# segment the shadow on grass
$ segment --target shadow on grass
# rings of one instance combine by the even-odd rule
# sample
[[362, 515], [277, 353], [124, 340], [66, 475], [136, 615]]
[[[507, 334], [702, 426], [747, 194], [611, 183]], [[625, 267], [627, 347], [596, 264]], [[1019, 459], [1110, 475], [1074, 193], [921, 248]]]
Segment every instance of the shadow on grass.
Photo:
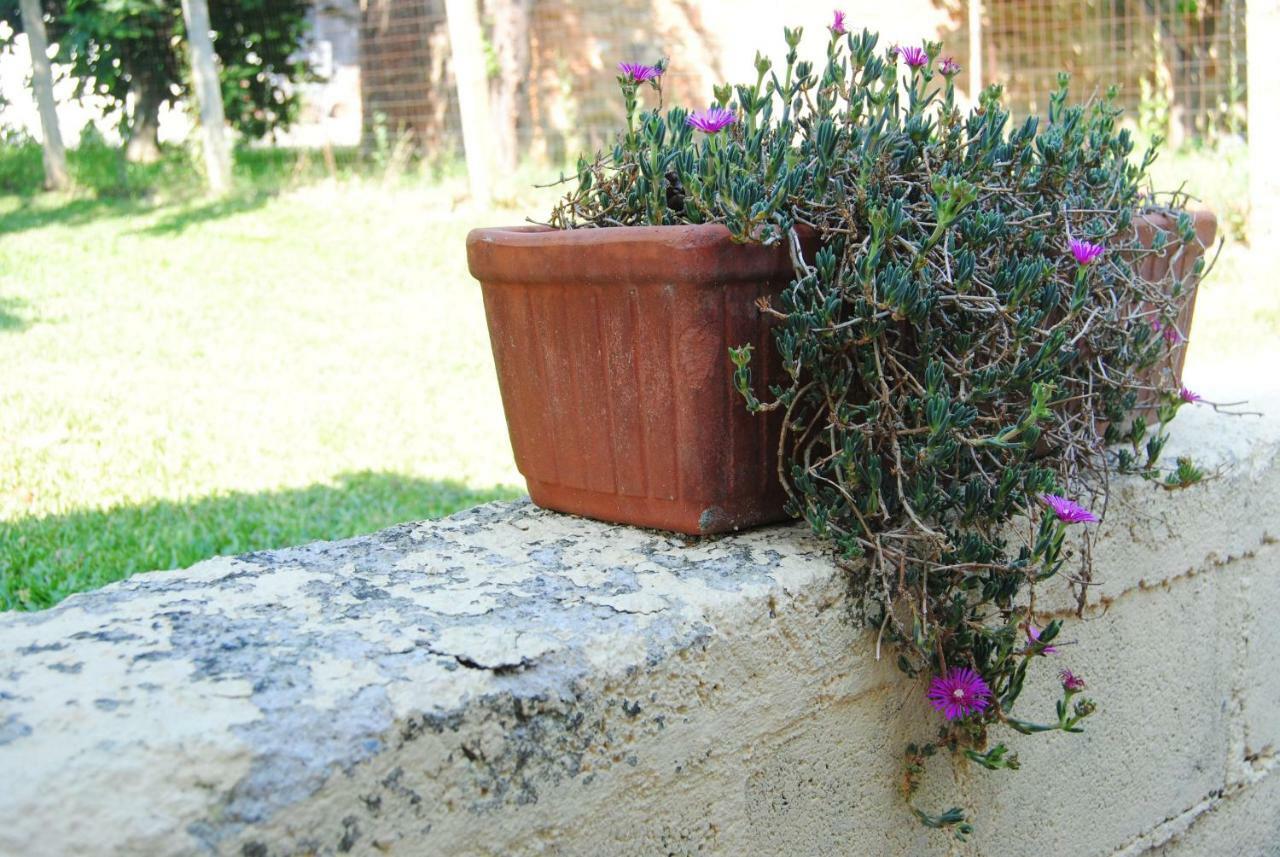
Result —
[[332, 483], [264, 493], [235, 492], [186, 502], [162, 501], [0, 522], [0, 610], [48, 608], [72, 593], [94, 589], [138, 572], [185, 567], [206, 558], [352, 536], [406, 521], [440, 517], [490, 500], [515, 498], [523, 492], [511, 487], [472, 488], [454, 480], [429, 480], [389, 473], [363, 472], [338, 475]]
[[152, 211], [161, 213], [155, 222], [131, 233], [149, 236], [168, 236], [179, 235], [192, 226], [254, 210], [263, 206], [274, 196], [274, 192], [258, 190], [239, 194], [219, 200], [200, 202], [198, 197], [185, 198], [162, 204], [145, 199], [104, 197], [71, 199], [59, 205], [36, 203], [28, 199], [11, 211], [0, 214], [0, 233], [9, 234], [51, 226], [73, 227], [112, 219], [145, 214]]
[[32, 198], [23, 198], [19, 206], [8, 212], [0, 213], [0, 234], [9, 234], [52, 226], [74, 226], [132, 215], [154, 208], [154, 204], [145, 200], [98, 197], [94, 198], [72, 198], [59, 205], [44, 203], [37, 204]]
[[199, 205], [173, 206], [152, 225], [136, 231], [136, 234], [152, 236], [166, 236], [179, 235], [192, 226], [254, 210], [261, 207], [275, 195], [273, 192], [257, 191], [207, 202]]
[[27, 305], [21, 299], [10, 297], [0, 296], [0, 333], [18, 332], [28, 327], [32, 320], [20, 311]]

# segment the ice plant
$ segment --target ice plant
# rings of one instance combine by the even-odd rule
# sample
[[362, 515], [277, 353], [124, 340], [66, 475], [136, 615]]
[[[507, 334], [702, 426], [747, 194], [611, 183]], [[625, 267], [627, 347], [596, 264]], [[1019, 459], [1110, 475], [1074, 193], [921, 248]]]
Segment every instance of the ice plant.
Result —
[[1204, 400], [1200, 395], [1192, 391], [1185, 386], [1181, 386], [1179, 392], [1179, 397], [1184, 403], [1191, 404], [1196, 404]]
[[1069, 499], [1057, 495], [1044, 493], [1039, 495], [1039, 499], [1046, 504], [1063, 523], [1071, 524], [1078, 523], [1095, 523], [1100, 520], [1095, 514]]
[[1063, 690], [1074, 693], [1084, 690], [1086, 686], [1085, 681], [1080, 677], [1074, 674], [1071, 670], [1064, 668], [1059, 673]]
[[943, 714], [947, 720], [957, 720], [985, 710], [990, 702], [991, 692], [986, 682], [973, 669], [956, 667], [949, 670], [945, 675], [936, 677], [931, 681], [927, 694], [927, 698], [935, 709]]
[[[1040, 643], [1041, 631], [1035, 626], [1029, 624], [1027, 628], [1028, 637], [1032, 643]], [[1058, 650], [1056, 646], [1050, 644], [1043, 646], [1040, 650], [1040, 654], [1047, 655], [1057, 654]]]
[[1087, 265], [1097, 260], [1105, 251], [1105, 246], [1078, 239], [1070, 239], [1069, 244], [1071, 253], [1079, 265]]
[[[828, 19], [825, 69], [802, 57], [800, 28], [785, 30], [785, 68], [759, 53], [750, 80], [714, 88], [715, 108], [690, 115], [681, 108], [639, 110], [635, 84], [624, 80], [628, 122], [623, 143], [578, 161], [577, 184], [550, 215], [555, 228], [715, 224], [744, 244], [767, 242], [788, 248], [795, 275], [779, 297], [749, 307], [772, 324], [771, 343], [726, 343], [734, 368], [732, 382], [749, 411], [783, 416], [777, 467], [790, 514], [805, 520], [859, 579], [859, 606], [904, 673], [933, 679], [924, 697], [948, 717], [931, 743], [908, 748], [908, 800], [914, 800], [915, 761], [947, 748], [993, 770], [1015, 767], [997, 733], [1080, 732], [1092, 700], [1063, 701], [1056, 723], [1024, 721], [1012, 714], [1027, 677], [1053, 651], [1060, 625], [1034, 627], [1021, 609], [1067, 569], [1086, 594], [1093, 564], [1088, 551], [1073, 551], [1067, 525], [1100, 520], [1081, 505], [1117, 471], [1134, 472], [1176, 488], [1200, 478], [1188, 461], [1166, 477], [1157, 468], [1167, 420], [1177, 415], [1179, 381], [1164, 358], [1185, 320], [1191, 275], [1140, 264], [1155, 247], [1132, 227], [1136, 216], [1157, 212], [1185, 225], [1166, 230], [1161, 247], [1193, 248], [1178, 194], [1162, 207], [1144, 189], [1152, 153], [1135, 153], [1111, 94], [1073, 105], [1064, 74], [1041, 121], [1014, 122], [994, 87], [966, 111], [955, 96], [960, 66], [932, 43], [890, 48], [836, 9]], [[922, 824], [966, 836], [967, 819], [958, 808], [932, 815], [912, 805]], [[1154, 423], [1133, 409], [1152, 388], [1166, 391]], [[760, 362], [780, 357], [785, 373], [759, 377]], [[737, 122], [743, 131], [706, 139], [691, 128], [713, 135]]]
[[662, 75], [663, 71], [659, 66], [627, 62], [620, 62], [617, 67], [623, 78], [636, 83], [643, 83], [655, 80]]
[[703, 111], [690, 113], [686, 120], [688, 125], [708, 134], [717, 133], [737, 121], [734, 113], [730, 110], [716, 106]]
[[912, 46], [898, 46], [895, 49], [898, 54], [911, 68], [916, 69], [925, 66], [928, 62], [928, 56], [926, 52], [922, 47]]

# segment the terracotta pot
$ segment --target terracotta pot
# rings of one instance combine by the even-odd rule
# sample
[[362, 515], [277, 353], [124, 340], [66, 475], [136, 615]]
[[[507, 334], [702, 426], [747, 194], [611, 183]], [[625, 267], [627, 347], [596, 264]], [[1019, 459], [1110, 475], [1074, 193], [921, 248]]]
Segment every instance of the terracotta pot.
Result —
[[[1186, 295], [1176, 326], [1183, 338], [1190, 334], [1199, 282], [1190, 276], [1196, 263], [1214, 243], [1217, 227], [1216, 216], [1209, 210], [1196, 210], [1191, 212], [1196, 239], [1190, 245], [1183, 245], [1177, 237], [1176, 218], [1165, 213], [1145, 213], [1135, 218], [1140, 242], [1147, 247], [1154, 242], [1157, 231], [1166, 231], [1169, 244], [1159, 253], [1147, 255], [1138, 265], [1137, 273], [1145, 280], [1152, 281], [1164, 278], [1172, 266], [1176, 277], [1182, 280]], [[1181, 378], [1186, 356], [1186, 340], [1172, 350], [1167, 365], [1175, 379]], [[1157, 367], [1153, 381], [1158, 381], [1161, 367]]]
[[730, 346], [754, 343], [753, 380], [761, 397], [783, 376], [765, 317], [754, 307], [757, 297], [778, 295], [793, 277], [787, 247], [734, 244], [723, 225], [556, 230], [534, 227], [478, 229], [467, 236], [469, 270], [481, 282], [494, 358], [515, 459], [536, 505], [598, 519], [696, 534], [711, 534], [782, 520], [785, 495], [776, 476], [780, 415], [750, 415], [731, 382]]

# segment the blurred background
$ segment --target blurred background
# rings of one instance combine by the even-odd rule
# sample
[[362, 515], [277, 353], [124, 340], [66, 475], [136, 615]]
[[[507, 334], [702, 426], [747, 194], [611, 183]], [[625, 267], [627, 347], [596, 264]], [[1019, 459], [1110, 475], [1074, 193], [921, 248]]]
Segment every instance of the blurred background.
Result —
[[[615, 63], [670, 57], [666, 101], [704, 107], [715, 83], [747, 79], [756, 50], [780, 58], [782, 26], [804, 26], [811, 57], [823, 51], [832, 2], [734, 0], [0, 0], [0, 609], [35, 609], [135, 572], [185, 566], [208, 556], [346, 536], [522, 493], [506, 437], [477, 286], [467, 274], [463, 241], [469, 228], [544, 218], [560, 189], [550, 185], [580, 153], [609, 143], [623, 119]], [[1217, 213], [1224, 244], [1201, 293], [1190, 344], [1187, 381], [1210, 400], [1246, 395], [1280, 376], [1280, 287], [1276, 282], [1280, 179], [1268, 153], [1280, 151], [1280, 75], [1270, 47], [1280, 43], [1280, 0], [845, 0], [849, 24], [880, 31], [883, 45], [939, 39], [964, 68], [957, 85], [966, 93], [1000, 82], [1017, 114], [1043, 112], [1059, 71], [1070, 71], [1077, 99], [1118, 86], [1127, 124], [1141, 142], [1166, 140], [1152, 176], [1156, 190], [1183, 188]]]

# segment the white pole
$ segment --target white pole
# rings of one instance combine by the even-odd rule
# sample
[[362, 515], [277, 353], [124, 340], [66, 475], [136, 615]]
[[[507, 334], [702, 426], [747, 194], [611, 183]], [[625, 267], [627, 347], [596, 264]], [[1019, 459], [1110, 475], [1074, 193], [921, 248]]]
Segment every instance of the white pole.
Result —
[[981, 0], [970, 0], [968, 7], [968, 66], [970, 85], [970, 99], [976, 105], [983, 86], [982, 25], [982, 5]]
[[491, 198], [491, 170], [490, 137], [485, 126], [489, 116], [488, 99], [488, 85], [484, 60], [485, 53], [475, 0], [445, 0], [451, 52], [451, 60], [457, 87], [465, 157], [472, 198], [479, 204], [488, 205]]
[[206, 0], [182, 0], [182, 7], [187, 33], [192, 74], [199, 106], [203, 145], [210, 189], [216, 195], [224, 194], [231, 187], [231, 157], [225, 129], [225, 116], [211, 36], [211, 28]]
[[48, 56], [48, 43], [41, 6], [39, 0], [20, 0], [20, 12], [31, 56], [32, 68], [32, 84], [41, 121], [43, 144], [42, 148], [46, 190], [64, 190], [70, 185], [64, 144], [61, 136], [53, 90], [52, 71]]

